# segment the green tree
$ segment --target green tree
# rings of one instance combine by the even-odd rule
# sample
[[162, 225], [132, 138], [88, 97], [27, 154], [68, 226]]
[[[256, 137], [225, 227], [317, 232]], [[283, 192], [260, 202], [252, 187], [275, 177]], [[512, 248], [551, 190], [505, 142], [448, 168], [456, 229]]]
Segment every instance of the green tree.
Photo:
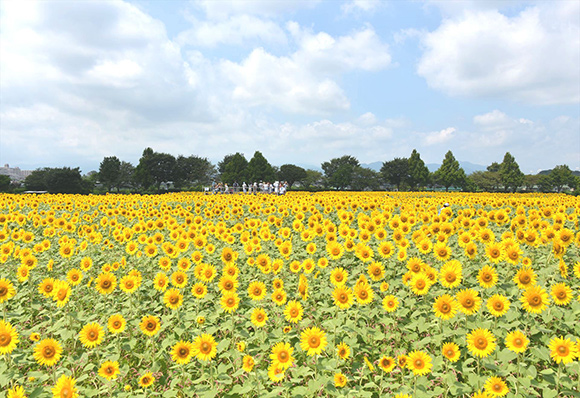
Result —
[[450, 149], [446, 154], [442, 163], [439, 169], [434, 173], [434, 177], [437, 182], [438, 183], [446, 188], [446, 192], [452, 186], [459, 187], [463, 185], [465, 181], [466, 176], [464, 170], [460, 167], [459, 163], [455, 158]]
[[256, 182], [262, 181], [267, 182], [273, 182], [276, 177], [274, 169], [262, 154], [260, 151], [256, 151], [253, 156], [250, 160], [247, 167], [246, 174], [249, 181]]
[[122, 161], [121, 162], [119, 171], [118, 188], [132, 188], [134, 180], [135, 168], [130, 162]]
[[499, 172], [500, 178], [505, 190], [507, 191], [512, 190], [512, 192], [516, 192], [517, 188], [523, 185], [524, 178], [524, 174], [520, 170], [519, 166], [512, 155], [507, 151], [502, 162], [500, 165]]
[[369, 190], [377, 190], [380, 185], [380, 174], [372, 169], [358, 166], [354, 168], [352, 176], [351, 187], [354, 190], [360, 191]]
[[487, 171], [490, 172], [499, 172], [500, 170], [501, 165], [499, 163], [495, 162], [492, 163], [492, 164], [487, 167]]
[[408, 183], [412, 189], [425, 186], [429, 182], [430, 176], [429, 170], [422, 159], [420, 158], [420, 154], [414, 148], [408, 162]]
[[320, 171], [309, 169], [307, 169], [305, 178], [302, 182], [304, 186], [309, 189], [323, 187], [325, 184], [325, 179], [324, 175]]
[[470, 174], [469, 177], [472, 183], [480, 190], [488, 192], [496, 192], [501, 184], [501, 180], [498, 172], [484, 171], [477, 171]]
[[11, 180], [9, 176], [7, 175], [0, 175], [0, 192], [8, 192], [10, 189], [11, 184]]
[[407, 182], [409, 179], [409, 160], [406, 158], [397, 158], [383, 163], [380, 171], [383, 178], [386, 182], [392, 185], [396, 185], [397, 190], [399, 190], [402, 184]]
[[149, 147], [144, 150], [137, 166], [135, 169], [134, 179], [142, 188], [146, 190], [150, 188], [154, 183], [153, 177], [152, 175], [153, 159], [154, 152], [152, 148]]
[[539, 175], [533, 175], [529, 174], [531, 175], [525, 175], [524, 178], [523, 185], [525, 188], [526, 192], [531, 192], [539, 186], [539, 184], [541, 176]]
[[99, 171], [98, 173], [100, 182], [106, 187], [107, 191], [111, 191], [112, 187], [116, 187], [118, 192], [119, 186], [119, 179], [121, 162], [115, 155], [110, 157], [105, 157], [100, 164]]
[[172, 182], [175, 180], [176, 160], [174, 156], [170, 154], [164, 153], [159, 153], [155, 152], [150, 160], [151, 161], [150, 165], [151, 167], [150, 171], [153, 181], [155, 187], [158, 192], [160, 189], [161, 183], [168, 182]]
[[291, 164], [285, 164], [279, 167], [278, 176], [279, 181], [286, 181], [291, 189], [293, 184], [297, 181], [302, 181], [306, 179], [307, 175], [306, 171], [304, 168]]
[[564, 186], [575, 187], [575, 177], [570, 169], [567, 165], [558, 165], [551, 171], [549, 175], [552, 185], [557, 191], [557, 192], [561, 192]]
[[27, 190], [34, 191], [47, 191], [46, 178], [49, 168], [40, 168], [30, 172], [32, 173], [25, 178], [24, 184]]
[[324, 171], [327, 184], [338, 189], [344, 189], [351, 185], [354, 169], [360, 166], [359, 161], [354, 157], [347, 155], [345, 155], [339, 158], [334, 158], [327, 162], [322, 163], [321, 167]]
[[[222, 182], [230, 184], [236, 181], [239, 183], [245, 181], [247, 178], [247, 172], [248, 162], [243, 154], [239, 153], [226, 155], [222, 161], [218, 163], [218, 170], [220, 174], [220, 178]], [[249, 183], [254, 181], [248, 181]]]
[[175, 186], [180, 188], [182, 187], [198, 185], [207, 185], [210, 183], [213, 172], [213, 166], [207, 158], [203, 158], [196, 156], [190, 156], [186, 157], [181, 155], [176, 160]]

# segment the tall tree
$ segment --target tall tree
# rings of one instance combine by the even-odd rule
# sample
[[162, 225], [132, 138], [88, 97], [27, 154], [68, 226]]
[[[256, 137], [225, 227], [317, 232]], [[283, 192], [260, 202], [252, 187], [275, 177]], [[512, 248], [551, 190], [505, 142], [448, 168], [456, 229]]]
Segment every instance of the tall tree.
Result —
[[162, 182], [172, 182], [175, 180], [176, 160], [174, 156], [170, 154], [164, 153], [160, 153], [154, 152], [154, 153], [150, 160], [150, 173], [155, 186], [158, 192], [160, 188]]
[[377, 190], [380, 185], [380, 174], [372, 169], [359, 166], [354, 168], [352, 176], [351, 188], [358, 191], [371, 190]]
[[111, 156], [109, 157], [105, 157], [100, 164], [99, 171], [98, 173], [100, 182], [107, 188], [107, 191], [111, 191], [111, 187], [118, 187], [120, 172], [121, 161], [115, 156]]
[[430, 174], [429, 170], [422, 159], [420, 158], [420, 154], [414, 148], [408, 162], [408, 182], [412, 190], [413, 188], [425, 186], [429, 182]]
[[196, 185], [208, 185], [213, 172], [213, 166], [207, 158], [203, 158], [196, 156], [190, 156], [186, 157], [181, 155], [176, 160], [176, 164], [175, 183], [176, 187], [180, 187]]
[[256, 151], [253, 156], [250, 160], [248, 164], [246, 174], [249, 181], [254, 182], [261, 181], [268, 182], [272, 182], [275, 180], [276, 176], [273, 168], [260, 151]]
[[[218, 169], [220, 174], [220, 178], [222, 182], [230, 184], [236, 181], [239, 183], [244, 181], [247, 179], [247, 175], [246, 170], [248, 166], [248, 162], [243, 154], [239, 153], [226, 155], [222, 161], [218, 163]], [[247, 182], [253, 182], [252, 180]]]
[[512, 190], [512, 192], [516, 192], [517, 188], [523, 185], [524, 179], [524, 174], [520, 170], [519, 166], [512, 155], [507, 151], [502, 162], [500, 165], [499, 172], [500, 177], [505, 190], [507, 191]]
[[575, 177], [570, 169], [567, 165], [558, 165], [551, 171], [549, 175], [551, 182], [553, 186], [558, 192], [562, 192], [561, 191], [565, 185], [571, 187], [575, 187]]
[[10, 176], [6, 175], [0, 175], [0, 192], [7, 192], [10, 190], [11, 180]]
[[487, 171], [490, 172], [499, 172], [500, 170], [500, 164], [496, 162], [493, 162], [492, 164], [487, 167]]
[[291, 164], [285, 164], [280, 167], [278, 174], [278, 179], [281, 181], [286, 181], [290, 188], [297, 181], [302, 181], [306, 179], [307, 175], [306, 171], [304, 168]]
[[400, 190], [401, 184], [406, 183], [409, 179], [409, 160], [406, 158], [396, 158], [394, 159], [383, 163], [380, 171], [383, 177], [386, 182], [397, 187], [397, 190]]
[[501, 184], [499, 173], [495, 172], [485, 171], [477, 171], [470, 174], [469, 177], [471, 181], [475, 186], [481, 190], [488, 192], [496, 192]]
[[74, 168], [64, 167], [62, 168], [44, 168], [33, 171], [25, 180], [25, 185], [28, 190], [45, 190], [51, 193], [60, 193], [71, 194], [86, 193], [92, 188], [84, 183], [79, 168]]
[[135, 168], [130, 162], [121, 161], [119, 172], [118, 186], [118, 190], [123, 187], [132, 188], [134, 180]]
[[354, 156], [345, 155], [339, 158], [334, 158], [327, 162], [322, 163], [321, 167], [324, 171], [327, 182], [329, 186], [339, 189], [343, 189], [351, 185], [353, 173], [356, 167], [360, 166], [359, 162]]
[[134, 177], [136, 182], [144, 189], [148, 189], [150, 187], [154, 184], [153, 175], [152, 177], [153, 158], [154, 152], [152, 148], [148, 147], [143, 152], [135, 171]]
[[443, 161], [441, 167], [433, 174], [437, 182], [446, 188], [446, 192], [452, 186], [458, 187], [462, 185], [465, 181], [466, 176], [464, 170], [460, 167], [459, 163], [455, 158], [452, 152], [449, 150], [446, 154]]
[[325, 184], [325, 179], [324, 174], [319, 171], [310, 169], [306, 169], [306, 176], [303, 182], [305, 187], [308, 188], [316, 188], [323, 187]]

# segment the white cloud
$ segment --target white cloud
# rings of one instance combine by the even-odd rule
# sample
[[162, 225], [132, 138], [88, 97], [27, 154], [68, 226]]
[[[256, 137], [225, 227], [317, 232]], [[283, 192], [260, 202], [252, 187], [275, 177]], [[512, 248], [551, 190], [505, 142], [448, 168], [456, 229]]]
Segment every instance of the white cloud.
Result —
[[191, 18], [192, 28], [180, 33], [176, 40], [181, 45], [189, 45], [205, 47], [214, 47], [220, 44], [237, 45], [247, 44], [249, 40], [259, 40], [260, 42], [286, 44], [286, 34], [280, 26], [272, 21], [266, 20], [250, 15], [233, 15], [225, 19], [217, 21], [201, 21]]
[[455, 131], [456, 133], [456, 128], [450, 127], [439, 131], [432, 132], [425, 134], [423, 141], [425, 145], [430, 146], [440, 144], [447, 142], [453, 138]]
[[234, 87], [232, 93], [234, 99], [250, 106], [265, 106], [292, 113], [323, 114], [348, 109], [350, 105], [349, 101], [343, 91], [334, 79], [342, 73], [353, 70], [375, 71], [389, 66], [391, 59], [387, 45], [382, 43], [372, 28], [368, 27], [354, 33], [336, 38], [324, 32], [315, 34], [301, 29], [296, 23], [290, 23], [287, 27], [299, 45], [298, 50], [288, 56], [276, 56], [261, 48], [253, 50], [250, 55], [239, 63], [223, 60], [221, 67], [224, 75], [230, 80]]
[[556, 2], [527, 8], [514, 17], [507, 17], [496, 10], [468, 11], [444, 21], [435, 31], [425, 34], [422, 40], [424, 51], [418, 65], [418, 73], [427, 80], [429, 86], [452, 95], [479, 97], [498, 97], [536, 104], [577, 103], [580, 99], [580, 23], [577, 17], [580, 12], [580, 2]]
[[367, 12], [371, 12], [377, 9], [381, 4], [381, 0], [351, 0], [341, 6], [342, 11], [346, 14], [354, 13], [360, 11]]
[[306, 8], [314, 8], [321, 0], [296, 1], [292, 0], [253, 0], [249, 1], [231, 0], [222, 0], [218, 1], [212, 0], [197, 0], [192, 3], [202, 9], [209, 19], [224, 19], [231, 15], [241, 14], [258, 15], [272, 17], [283, 13], [287, 13]]

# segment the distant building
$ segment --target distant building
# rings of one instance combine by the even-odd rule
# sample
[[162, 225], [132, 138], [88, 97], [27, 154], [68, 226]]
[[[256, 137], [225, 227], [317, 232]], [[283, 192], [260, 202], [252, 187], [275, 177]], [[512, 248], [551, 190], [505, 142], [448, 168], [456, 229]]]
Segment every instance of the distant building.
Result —
[[12, 168], [8, 165], [10, 164], [5, 164], [4, 167], [0, 167], [0, 174], [3, 175], [8, 175], [11, 179], [13, 181], [23, 182], [27, 176], [28, 176], [33, 172], [30, 170], [22, 170], [18, 167]]

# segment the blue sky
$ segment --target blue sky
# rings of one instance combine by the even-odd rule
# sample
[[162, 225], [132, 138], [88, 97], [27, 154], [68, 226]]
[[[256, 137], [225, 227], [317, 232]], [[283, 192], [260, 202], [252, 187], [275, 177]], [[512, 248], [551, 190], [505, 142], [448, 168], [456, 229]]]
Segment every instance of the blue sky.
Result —
[[501, 161], [509, 150], [526, 174], [564, 164], [580, 170], [580, 1], [487, 1], [374, 1], [370, 0], [328, 1], [231, 1], [3, 1], [0, 6], [0, 163], [27, 169], [42, 167], [79, 166], [84, 173], [97, 169], [103, 157], [114, 155], [136, 165], [145, 147], [177, 155], [200, 155], [216, 163], [229, 153], [242, 152], [249, 159], [257, 149], [274, 165], [289, 163], [318, 166], [321, 162], [346, 154], [356, 156], [362, 164], [408, 156], [415, 147], [426, 163], [439, 163], [450, 149], [457, 159], [483, 165]]

